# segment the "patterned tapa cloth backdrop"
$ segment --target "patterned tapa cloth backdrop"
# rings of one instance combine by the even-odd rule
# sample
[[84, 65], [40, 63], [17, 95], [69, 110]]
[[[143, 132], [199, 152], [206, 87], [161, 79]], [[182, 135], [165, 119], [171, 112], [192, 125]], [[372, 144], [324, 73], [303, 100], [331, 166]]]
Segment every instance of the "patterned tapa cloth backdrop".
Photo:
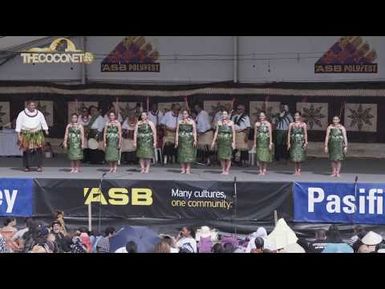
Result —
[[203, 106], [204, 110], [209, 114], [211, 121], [213, 121], [215, 114], [220, 110], [225, 109], [230, 113], [231, 113], [232, 105], [232, 100], [216, 100], [212, 101], [204, 101]]
[[10, 126], [10, 103], [8, 102], [0, 102], [0, 126]]
[[77, 101], [79, 102], [74, 101], [70, 101], [69, 103], [68, 101], [68, 117], [67, 115], [68, 122], [70, 122], [72, 113], [76, 113], [80, 115], [83, 108], [87, 108], [87, 110], [90, 106], [94, 106], [98, 107], [98, 102], [92, 101]]
[[304, 120], [307, 124], [308, 130], [324, 130], [327, 128], [328, 124], [328, 103], [316, 103], [302, 102], [298, 102], [296, 105], [297, 111], [300, 111]]
[[183, 102], [162, 102], [158, 103], [158, 110], [164, 113], [168, 112], [169, 111], [170, 111], [172, 104], [179, 104], [183, 110], [184, 106], [185, 108], [185, 103]]
[[250, 117], [251, 125], [255, 124], [259, 117], [259, 112], [264, 111], [265, 112], [269, 121], [272, 121], [273, 116], [279, 113], [280, 111], [280, 102], [259, 101], [251, 101], [249, 102], [250, 112]]
[[377, 132], [377, 104], [348, 103], [345, 104], [344, 119], [344, 124], [347, 130], [350, 131]]
[[[39, 100], [37, 100], [36, 103], [37, 109], [42, 112], [45, 117], [46, 121], [48, 126], [51, 127], [53, 126], [53, 121], [54, 117], [53, 112], [53, 101]], [[27, 105], [27, 101], [25, 101], [25, 106]]]

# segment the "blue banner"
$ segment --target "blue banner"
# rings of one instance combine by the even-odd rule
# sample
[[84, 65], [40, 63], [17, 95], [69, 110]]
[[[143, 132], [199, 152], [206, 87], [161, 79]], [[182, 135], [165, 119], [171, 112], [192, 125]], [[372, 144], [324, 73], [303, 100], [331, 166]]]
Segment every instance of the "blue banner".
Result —
[[32, 216], [33, 210], [33, 196], [34, 184], [33, 179], [8, 179], [0, 179], [0, 216]]
[[385, 183], [359, 183], [355, 184], [351, 183], [294, 183], [293, 191], [294, 207], [294, 221], [301, 222], [316, 222], [339, 223], [372, 224], [385, 224], [384, 203], [384, 197]]

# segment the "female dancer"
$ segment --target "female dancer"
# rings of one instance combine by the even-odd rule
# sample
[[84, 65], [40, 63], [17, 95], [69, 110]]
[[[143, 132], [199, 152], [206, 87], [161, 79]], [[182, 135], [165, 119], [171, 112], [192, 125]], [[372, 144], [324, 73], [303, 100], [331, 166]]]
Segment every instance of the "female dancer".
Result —
[[346, 129], [340, 124], [340, 120], [339, 116], [334, 116], [332, 124], [328, 126], [326, 134], [325, 143], [325, 153], [329, 153], [329, 159], [331, 160], [332, 168], [332, 172], [331, 177], [340, 177], [341, 161], [344, 160], [346, 152], [347, 152], [348, 144]]
[[105, 126], [103, 138], [104, 138], [105, 156], [105, 160], [109, 163], [110, 167], [109, 173], [116, 172], [117, 168], [117, 163], [120, 156], [119, 151], [122, 143], [121, 128], [120, 122], [116, 118], [115, 112], [110, 112], [108, 115], [108, 120]]
[[78, 114], [74, 113], [71, 116], [71, 123], [67, 125], [64, 138], [63, 145], [65, 149], [68, 149], [67, 154], [71, 162], [71, 169], [70, 173], [78, 173], [80, 168], [80, 162], [83, 158], [83, 150], [85, 146], [84, 129], [82, 125], [78, 123]]
[[194, 120], [190, 119], [188, 110], [184, 109], [182, 112], [182, 120], [179, 121], [177, 126], [176, 133], [175, 146], [178, 150], [177, 157], [178, 161], [181, 165], [181, 174], [191, 174], [191, 163], [195, 162], [196, 158], [197, 135], [196, 130], [196, 125]]
[[156, 147], [157, 138], [156, 129], [154, 123], [148, 119], [148, 116], [146, 112], [141, 112], [141, 119], [136, 125], [134, 133], [134, 144], [136, 148], [136, 154], [140, 161], [141, 173], [149, 173], [149, 171], [151, 160], [154, 156], [154, 151]]
[[216, 125], [216, 129], [213, 140], [211, 146], [212, 150], [214, 148], [216, 140], [218, 139], [217, 147], [218, 155], [218, 159], [220, 160], [222, 168], [222, 175], [228, 175], [231, 164], [232, 152], [235, 147], [235, 134], [234, 123], [229, 118], [228, 112], [224, 110], [222, 113], [222, 119], [218, 121]]
[[266, 120], [266, 114], [262, 111], [259, 115], [259, 121], [255, 122], [254, 148], [256, 148], [256, 154], [259, 165], [259, 175], [266, 175], [267, 169], [267, 163], [272, 162], [273, 142], [272, 144], [272, 128], [271, 123]]
[[291, 161], [295, 163], [295, 169], [294, 176], [301, 176], [301, 163], [305, 161], [306, 157], [305, 153], [308, 142], [307, 135], [307, 127], [306, 123], [302, 121], [302, 117], [300, 112], [296, 112], [294, 116], [294, 122], [289, 125], [288, 132], [288, 136], [287, 147], [289, 151]]

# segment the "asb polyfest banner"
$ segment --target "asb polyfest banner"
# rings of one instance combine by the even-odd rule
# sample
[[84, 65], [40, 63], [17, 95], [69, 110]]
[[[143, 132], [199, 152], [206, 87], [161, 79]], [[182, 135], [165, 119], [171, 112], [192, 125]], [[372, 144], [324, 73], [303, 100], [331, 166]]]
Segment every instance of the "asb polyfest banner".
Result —
[[1, 178], [0, 181], [0, 216], [16, 216], [25, 217], [32, 216], [33, 212], [34, 183], [33, 179], [23, 179]]
[[385, 183], [294, 183], [293, 189], [294, 209], [294, 221], [299, 222], [312, 222], [368, 224], [385, 224], [384, 205], [384, 197]]

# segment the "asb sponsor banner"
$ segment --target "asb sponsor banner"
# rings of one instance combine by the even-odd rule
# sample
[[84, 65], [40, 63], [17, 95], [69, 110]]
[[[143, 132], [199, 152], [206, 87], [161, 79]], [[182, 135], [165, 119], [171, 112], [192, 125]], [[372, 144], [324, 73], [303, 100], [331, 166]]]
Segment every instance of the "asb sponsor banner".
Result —
[[2, 178], [0, 181], [0, 216], [32, 216], [33, 212], [33, 192], [34, 188], [33, 179], [14, 179]]
[[294, 200], [294, 220], [298, 222], [314, 222], [372, 224], [385, 224], [384, 205], [384, 199], [383, 195], [385, 188], [385, 183], [360, 183], [356, 184], [350, 183], [295, 183], [293, 188]]
[[273, 220], [274, 209], [285, 215], [291, 215], [291, 183], [266, 183], [262, 186], [255, 183], [245, 182], [237, 184], [237, 194], [235, 198], [234, 184], [230, 182], [197, 181], [185, 182], [155, 180], [151, 181], [139, 180], [114, 180], [106, 179], [100, 184], [100, 180], [76, 180], [76, 182], [70, 182], [60, 179], [36, 179], [35, 214], [42, 216], [51, 214], [56, 209], [64, 210], [69, 217], [86, 217], [88, 213], [88, 205], [92, 204], [92, 216], [98, 219], [99, 213], [104, 218], [143, 218], [163, 220], [178, 219], [197, 219], [230, 221], [235, 220]]

